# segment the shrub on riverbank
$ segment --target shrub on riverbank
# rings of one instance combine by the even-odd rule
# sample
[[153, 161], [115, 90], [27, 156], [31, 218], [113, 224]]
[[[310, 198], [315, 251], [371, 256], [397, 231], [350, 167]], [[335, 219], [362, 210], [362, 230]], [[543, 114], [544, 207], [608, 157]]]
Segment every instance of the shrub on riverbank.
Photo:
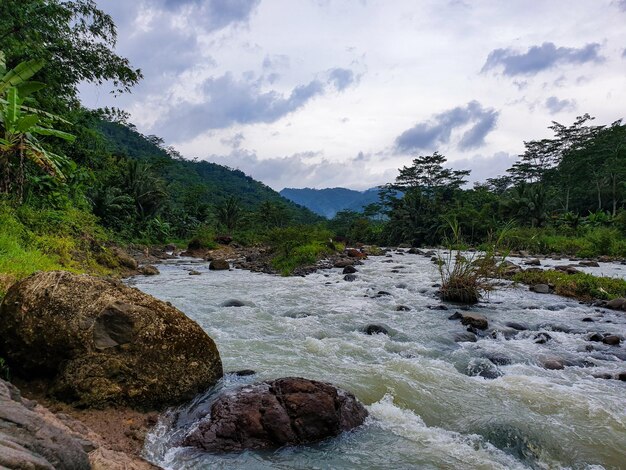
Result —
[[318, 260], [327, 255], [332, 253], [335, 249], [331, 243], [332, 233], [318, 226], [299, 226], [297, 227], [278, 228], [270, 231], [266, 238], [266, 242], [270, 247], [273, 254], [272, 263], [273, 267], [279, 271], [282, 275], [290, 275], [296, 268], [315, 264]]
[[605, 227], [584, 227], [576, 230], [564, 228], [559, 229], [551, 228], [532, 228], [516, 227], [508, 232], [502, 241], [504, 245], [515, 251], [527, 251], [538, 254], [548, 254], [553, 253], [581, 257], [591, 257], [603, 255], [626, 257], [626, 242], [618, 229]]
[[68, 208], [61, 210], [43, 210], [24, 205], [16, 209], [7, 204], [0, 204], [0, 297], [11, 283], [34, 272], [62, 269], [77, 272], [91, 272], [99, 274], [109, 274], [112, 270], [100, 264], [99, 260], [106, 256], [107, 252], [103, 245], [108, 240], [104, 230], [98, 226], [94, 216], [78, 209]]
[[584, 273], [580, 273], [571, 275], [562, 272], [549, 270], [539, 272], [523, 271], [513, 276], [514, 281], [530, 285], [541, 284], [553, 285], [556, 294], [588, 301], [596, 299], [609, 300], [620, 297], [626, 297], [626, 280], [618, 278], [600, 277]]

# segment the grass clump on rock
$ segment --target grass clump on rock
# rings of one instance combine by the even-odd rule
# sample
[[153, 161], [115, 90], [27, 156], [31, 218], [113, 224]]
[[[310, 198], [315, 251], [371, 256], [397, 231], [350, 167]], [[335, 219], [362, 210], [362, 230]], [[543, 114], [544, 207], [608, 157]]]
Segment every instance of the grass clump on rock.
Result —
[[452, 231], [452, 240], [447, 242], [448, 248], [447, 254], [445, 258], [438, 254], [437, 262], [441, 278], [440, 296], [442, 300], [467, 304], [477, 303], [483, 295], [491, 290], [491, 286], [488, 281], [502, 264], [504, 257], [497, 256], [497, 248], [506, 230], [502, 231], [496, 242], [487, 244], [484, 252], [477, 254], [475, 253], [468, 257], [464, 256], [459, 248], [454, 248], [463, 246], [462, 241], [460, 227], [457, 221], [453, 219], [447, 221]]

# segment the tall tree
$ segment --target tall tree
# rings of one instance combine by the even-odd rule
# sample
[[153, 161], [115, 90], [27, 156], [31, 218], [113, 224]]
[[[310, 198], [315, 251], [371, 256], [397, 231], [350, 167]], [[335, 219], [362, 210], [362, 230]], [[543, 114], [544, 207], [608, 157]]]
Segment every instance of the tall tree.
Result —
[[398, 190], [419, 188], [427, 194], [432, 194], [434, 190], [448, 189], [458, 189], [466, 182], [465, 177], [469, 175], [470, 170], [452, 170], [443, 166], [446, 161], [446, 157], [437, 152], [435, 152], [431, 155], [419, 156], [414, 159], [410, 167], [405, 166], [400, 171], [399, 175], [396, 179], [395, 186]]
[[132, 68], [128, 60], [114, 53], [116, 41], [116, 27], [111, 17], [98, 8], [94, 0], [1, 0], [0, 5], [0, 43], [6, 54], [9, 68], [27, 59], [43, 59], [47, 65], [40, 77], [48, 86], [40, 100], [45, 108], [58, 112], [68, 105], [78, 105], [78, 84], [83, 81], [101, 84], [109, 80], [117, 92], [127, 91], [142, 78], [140, 70]]

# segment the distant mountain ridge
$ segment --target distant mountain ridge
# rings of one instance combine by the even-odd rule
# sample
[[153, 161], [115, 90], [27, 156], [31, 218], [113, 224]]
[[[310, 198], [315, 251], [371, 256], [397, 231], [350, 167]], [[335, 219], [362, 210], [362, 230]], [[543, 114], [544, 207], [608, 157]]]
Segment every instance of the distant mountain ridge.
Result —
[[358, 191], [339, 187], [334, 188], [317, 189], [309, 188], [284, 188], [279, 194], [295, 203], [305, 207], [320, 215], [330, 219], [334, 217], [337, 212], [344, 210], [352, 210], [357, 212], [361, 212], [365, 206], [379, 201], [378, 192], [379, 188], [372, 188], [365, 191]]

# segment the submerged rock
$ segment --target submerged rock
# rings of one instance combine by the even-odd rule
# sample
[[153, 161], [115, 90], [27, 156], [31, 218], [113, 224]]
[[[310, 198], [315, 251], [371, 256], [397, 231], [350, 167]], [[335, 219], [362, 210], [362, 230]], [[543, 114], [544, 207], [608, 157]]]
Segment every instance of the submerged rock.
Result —
[[381, 334], [383, 334], [388, 335], [389, 334], [388, 330], [384, 327], [380, 325], [374, 324], [370, 324], [363, 328], [363, 332], [368, 335]]
[[248, 305], [244, 302], [236, 299], [229, 299], [220, 304], [221, 307], [242, 307]]
[[344, 268], [342, 273], [345, 274], [352, 274], [357, 272], [357, 270], [354, 266], [350, 265], [349, 265]]
[[515, 322], [506, 322], [505, 324], [506, 326], [515, 330], [521, 331], [525, 331], [529, 329], [529, 328], [526, 324]]
[[362, 404], [350, 393], [326, 383], [300, 378], [289, 377], [246, 386], [223, 395], [216, 400], [211, 407], [210, 415], [202, 420], [183, 440], [182, 445], [194, 447], [210, 452], [218, 453], [240, 451], [247, 449], [273, 449], [288, 445], [299, 445], [317, 442], [362, 425], [368, 414]]
[[199, 271], [195, 270], [190, 270], [189, 273], [189, 275], [193, 275], [195, 276], [203, 274]]
[[125, 405], [138, 408], [157, 408], [182, 402], [213, 385], [222, 375], [222, 364], [215, 344], [200, 326], [174, 307], [119, 282], [57, 271], [35, 274], [13, 285], [8, 291], [0, 308], [0, 355], [6, 359], [13, 374], [29, 379], [46, 379], [52, 393], [62, 400], [84, 406]]
[[540, 332], [533, 337], [535, 345], [536, 344], [544, 344], [551, 340], [552, 336], [545, 332]]
[[344, 280], [348, 282], [352, 282], [356, 280], [357, 278], [357, 276], [353, 274], [347, 274], [344, 276]]
[[464, 333], [459, 333], [455, 334], [454, 339], [455, 342], [477, 342], [477, 337], [474, 333], [470, 332], [462, 332]]
[[479, 376], [488, 379], [495, 379], [503, 375], [501, 371], [497, 367], [494, 363], [489, 360], [481, 358], [475, 358], [470, 361], [467, 367], [467, 374], [471, 376]]

